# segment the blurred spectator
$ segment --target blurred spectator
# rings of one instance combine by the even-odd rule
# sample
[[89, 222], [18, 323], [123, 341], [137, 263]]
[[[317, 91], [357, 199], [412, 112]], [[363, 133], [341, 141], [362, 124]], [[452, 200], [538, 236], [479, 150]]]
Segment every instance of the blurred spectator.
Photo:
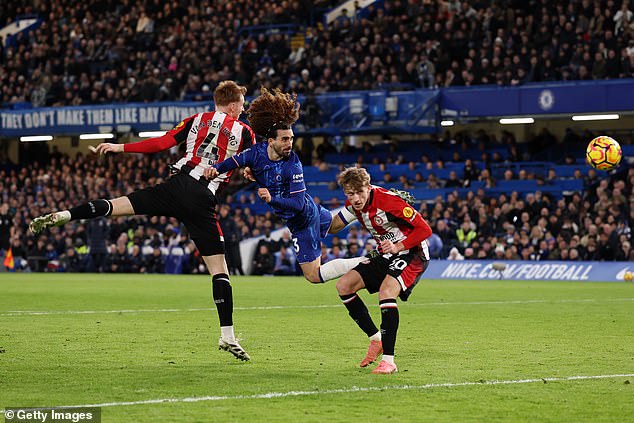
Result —
[[119, 242], [116, 247], [114, 246], [111, 247], [111, 252], [107, 258], [106, 263], [110, 272], [115, 273], [126, 273], [130, 271], [131, 265], [131, 261], [125, 243]]
[[103, 271], [103, 267], [107, 254], [107, 248], [106, 243], [110, 236], [110, 225], [108, 219], [102, 218], [86, 221], [86, 230], [88, 238], [88, 245], [89, 249], [88, 260], [89, 258], [88, 272], [99, 273]]
[[449, 254], [447, 258], [447, 260], [464, 260], [465, 258], [459, 251], [456, 247], [453, 247], [449, 252]]
[[230, 207], [227, 205], [220, 206], [219, 221], [224, 238], [225, 248], [225, 256], [230, 274], [235, 275], [244, 275], [244, 272], [242, 268], [242, 261], [240, 251], [241, 234], [234, 219], [229, 216]]
[[278, 252], [274, 253], [275, 257], [275, 262], [273, 274], [277, 275], [292, 275], [296, 274], [295, 267], [295, 263], [296, 259], [294, 254], [283, 245], [282, 244]]
[[[165, 269], [165, 259], [162, 255], [161, 249], [157, 247], [154, 247], [151, 255], [146, 259], [145, 264], [145, 273], [164, 273]], [[127, 261], [128, 266], [131, 266], [132, 261], [128, 256]]]
[[63, 254], [60, 260], [60, 266], [63, 271], [68, 272], [77, 273], [83, 271], [83, 265], [82, 261], [78, 255], [73, 247], [69, 247], [64, 255]]
[[258, 250], [253, 262], [253, 266], [252, 275], [272, 275], [274, 271], [276, 262], [274, 256], [271, 252], [266, 244], [263, 244], [258, 247]]

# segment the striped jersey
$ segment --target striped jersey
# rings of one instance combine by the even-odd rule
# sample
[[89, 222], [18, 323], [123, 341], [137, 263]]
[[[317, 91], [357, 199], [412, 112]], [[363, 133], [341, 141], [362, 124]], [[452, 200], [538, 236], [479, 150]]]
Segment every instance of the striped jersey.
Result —
[[[371, 186], [369, 197], [365, 207], [359, 211], [355, 210], [348, 199], [339, 213], [339, 216], [346, 225], [357, 219], [362, 224], [379, 244], [384, 240], [388, 240], [394, 243], [403, 242], [407, 250], [418, 253], [426, 260], [430, 259], [429, 250], [426, 239], [431, 235], [431, 228], [418, 212], [396, 194], [378, 186]], [[409, 245], [415, 240], [413, 245]]]
[[[251, 128], [246, 124], [220, 111], [212, 111], [197, 114], [187, 118], [174, 127], [168, 134], [176, 140], [177, 144], [186, 142], [186, 151], [184, 156], [174, 164], [175, 168], [186, 172], [196, 180], [201, 180], [204, 170], [252, 146], [255, 140], [255, 136]], [[218, 188], [227, 184], [232, 172], [227, 172], [210, 181], [207, 186], [214, 194]]]

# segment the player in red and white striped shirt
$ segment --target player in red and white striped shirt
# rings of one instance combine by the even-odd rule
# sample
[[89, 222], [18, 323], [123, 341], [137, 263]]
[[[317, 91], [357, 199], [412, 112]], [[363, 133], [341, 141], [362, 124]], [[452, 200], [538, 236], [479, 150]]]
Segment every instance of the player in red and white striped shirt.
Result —
[[252, 146], [255, 141], [255, 135], [249, 126], [238, 120], [244, 109], [246, 88], [238, 85], [233, 81], [222, 81], [214, 92], [215, 111], [199, 113], [184, 120], [163, 136], [129, 144], [102, 143], [96, 149], [96, 154], [117, 153], [153, 153], [163, 151], [182, 143], [186, 143], [186, 153], [174, 166], [179, 172], [160, 184], [133, 192], [125, 196], [108, 200], [104, 199], [94, 200], [70, 209], [51, 213], [34, 219], [29, 226], [33, 233], [38, 233], [45, 228], [62, 225], [72, 220], [97, 218], [103, 216], [120, 216], [143, 215], [176, 217], [186, 226], [212, 276], [213, 294], [219, 317], [221, 328], [219, 348], [228, 351], [241, 360], [250, 360], [249, 356], [235, 339], [232, 316], [233, 306], [232, 293], [225, 256], [224, 241], [215, 210], [217, 204], [216, 191], [228, 182], [231, 171], [210, 180], [202, 177], [204, 171], [215, 164]]
[[[361, 367], [367, 367], [383, 352], [383, 359], [372, 373], [387, 374], [397, 372], [397, 367], [394, 361], [394, 350], [399, 321], [397, 296], [406, 301], [428, 265], [430, 257], [426, 240], [432, 233], [429, 225], [414, 208], [395, 193], [370, 184], [370, 176], [364, 168], [348, 168], [341, 172], [337, 179], [347, 197], [345, 206], [332, 221], [331, 234], [339, 231], [356, 219], [370, 232], [379, 245], [379, 255], [361, 263], [344, 275], [337, 283], [337, 290], [351, 317], [370, 338], [370, 345], [366, 356], [361, 363]], [[356, 292], [364, 288], [371, 293], [378, 292], [382, 319], [380, 332], [374, 323], [365, 305]]]

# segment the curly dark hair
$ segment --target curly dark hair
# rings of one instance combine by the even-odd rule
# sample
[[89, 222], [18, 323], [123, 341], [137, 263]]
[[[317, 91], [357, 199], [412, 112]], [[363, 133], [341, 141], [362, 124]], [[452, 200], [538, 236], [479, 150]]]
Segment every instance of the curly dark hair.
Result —
[[272, 91], [262, 87], [261, 93], [257, 98], [253, 100], [247, 112], [249, 124], [255, 133], [259, 136], [267, 138], [272, 138], [276, 137], [278, 129], [290, 129], [293, 124], [298, 120], [300, 106], [296, 99], [296, 93], [285, 93], [276, 88]]

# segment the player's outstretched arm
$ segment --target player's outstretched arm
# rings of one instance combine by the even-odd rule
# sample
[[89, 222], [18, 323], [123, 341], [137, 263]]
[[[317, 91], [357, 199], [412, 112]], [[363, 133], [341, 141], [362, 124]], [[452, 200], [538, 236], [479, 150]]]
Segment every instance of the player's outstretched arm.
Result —
[[339, 214], [333, 216], [332, 222], [330, 228], [329, 227], [328, 233], [333, 234], [335, 234], [339, 232], [347, 226], [347, 225], [343, 220]]
[[124, 152], [124, 144], [105, 143], [101, 143], [95, 148], [94, 152], [99, 155], [104, 155], [107, 153], [119, 153]]

